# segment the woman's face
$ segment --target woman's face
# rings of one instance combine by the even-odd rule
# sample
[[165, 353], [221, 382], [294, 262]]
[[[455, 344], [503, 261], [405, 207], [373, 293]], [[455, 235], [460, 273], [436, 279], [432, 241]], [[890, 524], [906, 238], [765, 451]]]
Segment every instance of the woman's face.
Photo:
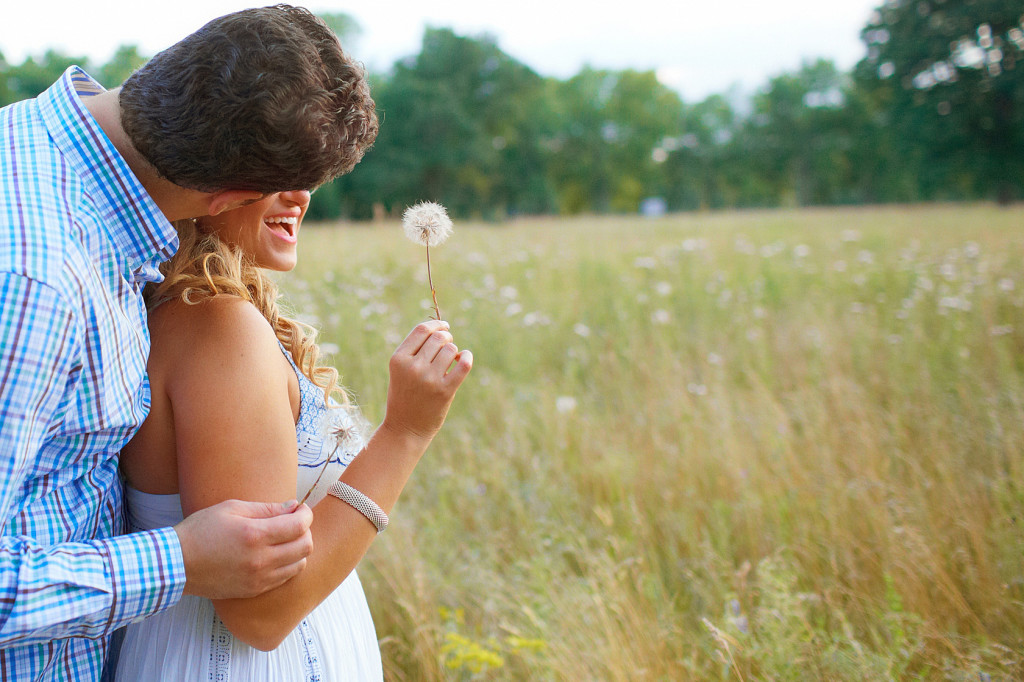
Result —
[[293, 269], [297, 262], [297, 242], [299, 227], [310, 202], [310, 191], [298, 190], [270, 194], [256, 202], [216, 215], [198, 219], [199, 230], [206, 233], [215, 232], [222, 241], [237, 246], [260, 267], [277, 271], [287, 271]]

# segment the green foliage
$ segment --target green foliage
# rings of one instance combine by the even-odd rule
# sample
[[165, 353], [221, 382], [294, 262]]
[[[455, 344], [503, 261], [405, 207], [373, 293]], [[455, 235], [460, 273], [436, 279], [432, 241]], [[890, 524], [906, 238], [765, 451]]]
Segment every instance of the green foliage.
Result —
[[362, 33], [362, 28], [358, 22], [351, 16], [345, 13], [331, 12], [321, 12], [317, 14], [325, 23], [337, 36], [342, 45], [351, 53], [350, 44], [356, 41]]
[[4, 84], [0, 89], [0, 93], [5, 99], [0, 102], [0, 106], [24, 99], [34, 97], [46, 89], [61, 76], [68, 67], [76, 64], [84, 68], [88, 68], [88, 60], [83, 57], [73, 57], [54, 50], [47, 50], [40, 58], [28, 56], [20, 65], [8, 65], [0, 62]]
[[[379, 138], [355, 171], [318, 189], [309, 210], [311, 219], [379, 220], [421, 200], [440, 201], [456, 216], [493, 220], [531, 214], [636, 213], [648, 198], [660, 198], [669, 211], [943, 200], [996, 199], [1004, 203], [1024, 196], [1024, 22], [1018, 0], [888, 0], [881, 4], [861, 33], [868, 53], [851, 73], [842, 72], [829, 60], [808, 61], [795, 71], [775, 75], [752, 96], [730, 91], [690, 103], [659, 82], [654, 71], [584, 69], [566, 80], [543, 77], [502, 51], [491, 35], [465, 36], [446, 28], [427, 28], [419, 52], [397, 62], [387, 73], [370, 75], [381, 121]], [[15, 66], [0, 60], [0, 105], [38, 94], [74, 62], [85, 63], [52, 50]], [[93, 73], [105, 86], [115, 86], [146, 60], [134, 46], [124, 46]], [[321, 14], [353, 55], [361, 29], [347, 14]]]
[[141, 55], [136, 45], [122, 45], [116, 51], [111, 60], [102, 66], [94, 76], [104, 87], [111, 88], [117, 87], [122, 83], [136, 70], [145, 64], [147, 58]]
[[895, 165], [894, 172], [913, 176], [917, 181], [906, 184], [898, 199], [949, 199], [983, 197], [1009, 201], [1024, 196], [1024, 18], [1019, 0], [972, 0], [963, 3], [946, 0], [898, 0], [882, 4], [862, 33], [869, 52], [856, 71], [859, 82], [874, 104], [879, 123], [877, 139], [905, 160]]

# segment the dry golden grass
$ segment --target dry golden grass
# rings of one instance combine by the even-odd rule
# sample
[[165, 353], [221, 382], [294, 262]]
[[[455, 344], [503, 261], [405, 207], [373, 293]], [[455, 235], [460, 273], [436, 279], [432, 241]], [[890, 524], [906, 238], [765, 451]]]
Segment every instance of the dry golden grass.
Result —
[[[391, 680], [1021, 679], [1024, 672], [1024, 210], [975, 205], [685, 215], [654, 220], [597, 218], [526, 220], [500, 225], [457, 225], [452, 241], [431, 255], [439, 305], [462, 346], [473, 349], [477, 365], [383, 535], [361, 567]], [[400, 237], [397, 226], [307, 226], [302, 237], [301, 267], [282, 282], [293, 307], [311, 314], [349, 387], [372, 419], [382, 417], [387, 357], [406, 331], [428, 315], [429, 296], [420, 250]]]

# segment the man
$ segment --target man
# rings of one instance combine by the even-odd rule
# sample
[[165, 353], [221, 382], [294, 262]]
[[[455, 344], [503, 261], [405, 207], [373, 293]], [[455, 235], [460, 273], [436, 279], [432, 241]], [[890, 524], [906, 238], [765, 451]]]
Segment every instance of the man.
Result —
[[[100, 674], [111, 631], [168, 607], [184, 592], [213, 598], [250, 597], [279, 585], [300, 572], [311, 549], [311, 512], [305, 505], [230, 501], [193, 514], [176, 527], [121, 536], [122, 492], [118, 474], [118, 451], [146, 417], [150, 399], [145, 367], [149, 344], [141, 287], [161, 277], [156, 266], [174, 252], [178, 242], [170, 221], [227, 211], [275, 191], [312, 188], [352, 168], [352, 155], [342, 151], [372, 142], [378, 125], [362, 69], [348, 60], [330, 29], [304, 9], [281, 5], [222, 16], [157, 56], [114, 91], [105, 91], [76, 66], [39, 97], [0, 110], [0, 521], [0, 680], [96, 680]], [[360, 140], [347, 139], [355, 119]]]

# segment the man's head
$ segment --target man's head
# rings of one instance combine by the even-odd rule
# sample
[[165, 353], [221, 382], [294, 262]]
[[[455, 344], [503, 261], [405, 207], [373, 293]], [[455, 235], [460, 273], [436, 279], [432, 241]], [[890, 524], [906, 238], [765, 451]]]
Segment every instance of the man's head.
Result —
[[181, 187], [208, 192], [232, 189], [266, 193], [296, 189], [310, 189], [352, 169], [376, 137], [378, 124], [363, 67], [346, 56], [334, 34], [323, 22], [305, 9], [284, 5], [238, 11], [212, 21], [193, 34], [152, 58], [123, 84], [119, 96], [121, 124], [136, 149], [166, 179]]

